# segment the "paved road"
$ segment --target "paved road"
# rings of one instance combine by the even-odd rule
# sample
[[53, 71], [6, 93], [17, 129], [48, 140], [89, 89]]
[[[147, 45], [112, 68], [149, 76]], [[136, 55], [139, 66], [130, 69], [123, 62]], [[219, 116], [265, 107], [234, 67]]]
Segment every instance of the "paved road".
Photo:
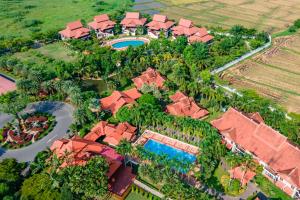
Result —
[[[29, 146], [14, 150], [6, 150], [0, 147], [0, 160], [11, 157], [15, 158], [19, 161], [27, 162], [28, 161], [32, 161], [37, 153], [45, 149], [51, 145], [55, 140], [63, 137], [67, 134], [69, 127], [72, 123], [73, 119], [72, 115], [74, 110], [71, 105], [60, 102], [54, 102], [46, 101], [44, 102], [39, 102], [28, 105], [23, 112], [32, 112], [36, 111], [45, 112], [49, 113], [55, 116], [57, 123], [53, 130], [45, 137]], [[0, 128], [2, 124], [12, 118], [9, 116], [5, 115], [1, 113], [0, 116]]]
[[4, 113], [0, 113], [0, 128], [4, 128], [2, 127], [8, 122], [12, 121], [14, 117], [11, 115], [6, 114]]

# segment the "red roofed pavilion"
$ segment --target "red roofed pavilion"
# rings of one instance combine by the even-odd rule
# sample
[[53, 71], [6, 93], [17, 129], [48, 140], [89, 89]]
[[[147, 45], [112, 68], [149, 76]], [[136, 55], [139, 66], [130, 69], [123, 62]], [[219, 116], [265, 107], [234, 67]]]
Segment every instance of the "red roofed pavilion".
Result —
[[114, 91], [110, 96], [100, 99], [102, 109], [106, 110], [110, 110], [113, 114], [116, 114], [119, 109], [123, 106], [127, 104], [131, 104], [136, 102], [134, 101], [139, 98], [141, 95], [136, 88], [134, 88], [124, 91]]
[[78, 20], [67, 24], [66, 29], [63, 30], [58, 33], [61, 35], [61, 40], [70, 39], [84, 39], [89, 37], [89, 31], [91, 31], [87, 28], [83, 27], [82, 23]]
[[167, 105], [167, 107], [166, 111], [171, 114], [177, 116], [188, 116], [195, 119], [200, 119], [208, 115], [209, 113], [206, 109], [200, 108], [195, 102], [193, 98], [189, 97], [188, 97], [181, 92], [177, 91], [174, 95], [170, 96], [170, 99], [174, 102], [171, 104]]
[[136, 33], [137, 27], [142, 26], [144, 26], [147, 20], [146, 18], [142, 18], [139, 12], [127, 12], [125, 18], [121, 21], [122, 29], [123, 33], [128, 34], [135, 35]]
[[199, 42], [208, 43], [212, 41], [214, 37], [211, 35], [209, 35], [206, 28], [199, 28], [197, 32], [193, 35], [189, 37], [188, 36], [188, 40], [190, 43]]
[[272, 180], [275, 184], [277, 186], [291, 196], [300, 198], [300, 152], [299, 148], [291, 144], [286, 137], [281, 134], [264, 123], [262, 117], [257, 113], [246, 115], [232, 108], [226, 111], [221, 118], [212, 121], [211, 124], [218, 129], [224, 141], [233, 151], [244, 152], [251, 154], [264, 168], [263, 173], [266, 177]]
[[148, 69], [139, 76], [135, 78], [132, 79], [132, 80], [137, 88], [140, 89], [141, 89], [144, 84], [150, 85], [154, 85], [158, 88], [163, 88], [163, 86], [165, 79], [163, 76], [161, 76], [159, 72], [158, 72], [154, 69], [149, 67]]
[[230, 170], [229, 171], [231, 178], [236, 179], [238, 179], [241, 183], [242, 186], [244, 186], [248, 184], [253, 178], [256, 174], [256, 173], [248, 169], [243, 169], [243, 167], [241, 166], [237, 167], [236, 167]]
[[160, 33], [163, 32], [166, 38], [167, 37], [168, 37], [170, 30], [170, 29], [175, 23], [175, 22], [168, 20], [167, 16], [163, 15], [156, 14], [153, 16], [153, 20], [149, 23], [145, 25], [148, 27], [148, 35], [153, 38], [159, 38]]
[[185, 19], [181, 18], [178, 25], [173, 27], [172, 29], [173, 33], [173, 37], [175, 38], [179, 36], [184, 36], [188, 37], [192, 35], [193, 35], [198, 32], [199, 28], [198, 28], [194, 26], [192, 21], [190, 20]]
[[105, 121], [101, 121], [91, 130], [92, 131], [83, 138], [88, 140], [95, 141], [102, 136], [106, 136], [105, 137], [103, 141], [108, 143], [109, 145], [116, 146], [120, 143], [120, 141], [124, 139], [128, 141], [131, 141], [135, 135], [136, 131], [136, 127], [135, 127], [131, 125], [127, 122], [119, 123], [118, 125], [108, 124], [109, 123]]
[[78, 165], [84, 166], [92, 157], [97, 155], [105, 158], [109, 165], [109, 169], [107, 175], [109, 183], [108, 188], [113, 194], [119, 196], [117, 197], [122, 197], [126, 195], [129, 188], [136, 176], [132, 173], [130, 168], [123, 165], [124, 158], [119, 154], [112, 148], [107, 146], [87, 139], [83, 139], [78, 136], [74, 136], [73, 138], [69, 139], [61, 139], [57, 140], [51, 145], [50, 150], [59, 158], [65, 158], [61, 168], [69, 166]]
[[4, 94], [8, 92], [10, 92], [16, 90], [16, 83], [12, 80], [11, 80], [8, 78], [4, 76], [3, 77], [0, 73], [0, 95]]
[[113, 30], [116, 23], [115, 22], [110, 20], [108, 15], [107, 14], [103, 14], [94, 17], [94, 21], [89, 23], [88, 24], [91, 30], [92, 28], [96, 33], [98, 38], [109, 37], [114, 35], [114, 34]]

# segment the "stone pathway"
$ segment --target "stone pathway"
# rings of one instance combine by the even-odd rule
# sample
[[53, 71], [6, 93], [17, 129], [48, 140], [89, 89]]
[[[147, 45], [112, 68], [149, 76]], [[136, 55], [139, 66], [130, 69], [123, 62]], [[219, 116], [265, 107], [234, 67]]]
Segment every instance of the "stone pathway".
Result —
[[153, 189], [141, 182], [135, 179], [134, 182], [134, 184], [148, 192], [162, 199], [164, 198], [164, 195], [161, 193]]

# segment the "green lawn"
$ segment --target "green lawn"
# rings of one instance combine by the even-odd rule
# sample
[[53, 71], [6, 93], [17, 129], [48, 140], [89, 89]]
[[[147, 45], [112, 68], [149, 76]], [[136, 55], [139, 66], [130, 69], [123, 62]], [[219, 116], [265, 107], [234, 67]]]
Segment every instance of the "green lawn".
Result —
[[29, 51], [15, 53], [13, 56], [25, 62], [34, 63], [40, 65], [45, 64], [45, 62], [44, 58], [39, 55], [42, 54], [43, 56], [57, 60], [62, 60], [67, 62], [71, 62], [75, 60], [76, 59], [75, 52], [72, 52], [71, 50], [64, 46], [62, 42], [57, 42], [55, 43], [49, 44], [37, 49], [33, 49], [27, 50]]
[[102, 13], [113, 13], [119, 10], [128, 9], [132, 2], [132, 0], [49, 0], [15, 0], [11, 1], [5, 0], [0, 0], [0, 35], [9, 36], [16, 36], [20, 37], [29, 36], [33, 32], [42, 31], [40, 32], [45, 32], [49, 30], [58, 30], [64, 28], [66, 23], [79, 19], [83, 19], [87, 22], [91, 21], [95, 15]]
[[147, 200], [147, 198], [140, 194], [135, 192], [130, 192], [128, 196], [127, 196], [125, 200]]
[[66, 61], [66, 62], [70, 62], [74, 61], [76, 57], [75, 56], [75, 52], [73, 52], [68, 48], [64, 46], [62, 42], [57, 42], [52, 44], [46, 45], [38, 49], [37, 50], [37, 51], [46, 56], [54, 59]]

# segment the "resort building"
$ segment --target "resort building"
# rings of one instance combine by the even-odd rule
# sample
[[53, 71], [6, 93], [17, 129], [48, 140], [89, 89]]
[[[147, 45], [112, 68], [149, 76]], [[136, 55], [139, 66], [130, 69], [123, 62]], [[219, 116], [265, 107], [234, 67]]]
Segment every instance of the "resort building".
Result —
[[16, 85], [15, 81], [14, 81], [11, 79], [7, 77], [0, 74], [0, 95], [5, 94], [5, 93], [10, 92], [16, 90]]
[[175, 24], [175, 22], [168, 20], [167, 16], [163, 15], [156, 14], [153, 16], [153, 20], [149, 23], [145, 25], [148, 27], [148, 35], [153, 38], [159, 38], [160, 34], [162, 34], [166, 37], [168, 37], [170, 32], [170, 28]]
[[199, 28], [197, 32], [193, 35], [189, 37], [188, 38], [189, 43], [200, 42], [206, 43], [210, 43], [213, 39], [214, 37], [211, 35], [209, 35], [206, 28], [202, 27], [203, 28]]
[[69, 39], [85, 39], [89, 37], [89, 31], [91, 31], [87, 28], [83, 27], [82, 23], [78, 20], [67, 24], [66, 29], [63, 30], [59, 32], [60, 35], [62, 40]]
[[158, 72], [154, 69], [149, 67], [148, 69], [139, 76], [135, 78], [132, 79], [132, 80], [137, 88], [140, 89], [141, 89], [144, 84], [149, 85], [153, 85], [157, 87], [158, 88], [163, 88], [163, 86], [165, 79], [163, 76], [161, 76], [159, 72]]
[[179, 36], [184, 36], [189, 37], [193, 35], [198, 32], [199, 28], [198, 28], [194, 26], [192, 21], [191, 20], [183, 19], [184, 18], [180, 19], [179, 24], [171, 29], [173, 34], [174, 39], [175, 38]]
[[115, 22], [110, 20], [108, 15], [107, 14], [103, 14], [94, 17], [94, 21], [89, 23], [88, 24], [89, 28], [95, 31], [98, 38], [103, 38], [113, 36], [114, 34], [113, 30], [116, 23]]
[[94, 141], [98, 140], [100, 137], [104, 137], [103, 142], [105, 142], [113, 146], [117, 146], [120, 142], [122, 140], [132, 141], [136, 133], [137, 128], [131, 125], [127, 122], [120, 123], [117, 125], [109, 124], [108, 122], [104, 121], [100, 121], [97, 125], [92, 128], [91, 132], [87, 134], [84, 138], [85, 139], [89, 140]]
[[278, 132], [265, 124], [261, 116], [257, 113], [247, 115], [232, 108], [226, 111], [221, 118], [212, 121], [211, 124], [218, 129], [226, 146], [234, 152], [238, 152], [251, 154], [263, 167], [263, 174], [282, 190], [294, 198], [300, 198], [300, 152], [299, 148], [290, 143], [285, 136], [282, 135]]
[[141, 95], [136, 88], [134, 88], [124, 91], [114, 91], [110, 96], [100, 99], [101, 106], [103, 110], [107, 110], [111, 111], [111, 112], [114, 116], [120, 108], [125, 105], [135, 103], [135, 100], [139, 98]]
[[240, 181], [242, 186], [246, 186], [254, 177], [256, 174], [256, 173], [248, 169], [243, 169], [243, 167], [241, 166], [239, 166], [234, 168], [230, 170], [229, 169], [230, 176], [232, 179], [236, 179]]
[[138, 27], [143, 26], [144, 26], [147, 20], [146, 18], [142, 18], [139, 12], [127, 12], [125, 17], [121, 22], [122, 28], [122, 32], [125, 34], [132, 35], [136, 35], [136, 31]]
[[104, 157], [107, 161], [109, 165], [109, 169], [107, 173], [108, 181], [109, 182], [108, 189], [119, 199], [123, 199], [126, 195], [132, 183], [136, 176], [131, 172], [131, 168], [123, 166], [124, 158], [119, 154], [112, 148], [102, 144], [89, 140], [81, 138], [79, 136], [75, 136], [70, 139], [60, 139], [55, 141], [49, 149], [59, 158], [65, 160], [60, 167], [63, 168], [68, 166], [72, 166], [77, 165], [83, 166], [94, 156], [100, 156]]
[[174, 95], [170, 96], [170, 99], [174, 102], [171, 104], [167, 105], [166, 112], [172, 115], [179, 116], [187, 116], [196, 119], [200, 119], [208, 115], [209, 113], [206, 109], [200, 108], [196, 103], [192, 97], [189, 97], [185, 95], [181, 92], [177, 91]]

